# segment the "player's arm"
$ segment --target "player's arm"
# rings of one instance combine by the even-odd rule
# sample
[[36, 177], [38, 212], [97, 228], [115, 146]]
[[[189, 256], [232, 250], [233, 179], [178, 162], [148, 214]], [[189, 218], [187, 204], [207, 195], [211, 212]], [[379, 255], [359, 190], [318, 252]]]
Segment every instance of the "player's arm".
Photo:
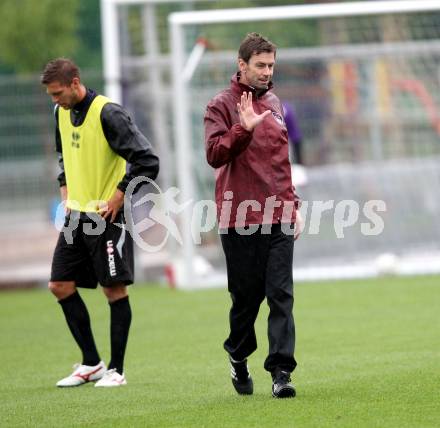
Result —
[[64, 186], [60, 186], [60, 194], [61, 200], [64, 204], [66, 201], [68, 196], [67, 187], [65, 184]]
[[296, 214], [295, 223], [294, 236], [294, 240], [297, 240], [300, 236], [304, 229], [305, 225], [305, 223], [301, 213], [299, 209], [297, 209]]
[[[295, 225], [294, 240], [298, 239], [304, 228], [305, 224], [304, 220], [300, 211], [301, 203], [301, 199], [297, 193], [294, 185], [292, 183], [292, 188], [296, 213]], [[284, 105], [279, 102], [279, 106], [280, 110], [283, 114], [289, 138], [296, 133], [296, 129], [291, 128], [296, 125], [294, 123], [293, 111], [290, 105], [286, 103]]]
[[304, 228], [305, 224], [300, 209], [302, 202], [302, 201], [299, 195], [297, 194], [295, 186], [292, 184], [293, 195], [294, 199], [294, 203], [296, 211], [295, 227], [294, 240], [298, 239]]
[[230, 162], [248, 147], [252, 139], [252, 131], [248, 131], [239, 123], [231, 124], [230, 117], [230, 112], [227, 112], [227, 107], [218, 101], [215, 100], [208, 104], [204, 117], [205, 137], [205, 145], [207, 162], [214, 168], [218, 168]]
[[62, 151], [61, 136], [59, 128], [58, 117], [58, 113], [59, 107], [55, 105], [54, 113], [56, 125], [55, 130], [55, 146], [58, 158], [58, 162], [60, 171], [57, 179], [59, 183], [60, 187], [66, 186], [66, 178], [64, 168], [63, 155]]
[[126, 173], [117, 187], [112, 197], [107, 204], [107, 210], [104, 214], [104, 218], [111, 216], [111, 221], [113, 221], [117, 213], [124, 203], [124, 195], [127, 187], [131, 180], [142, 175], [152, 180], [156, 179], [159, 171], [159, 160], [154, 152], [150, 143], [132, 121], [130, 117], [121, 106], [113, 103], [108, 103], [103, 109], [101, 115], [101, 121], [104, 134], [111, 148], [128, 162], [128, 168]]
[[101, 214], [104, 219], [110, 218], [111, 223], [115, 220], [117, 214], [122, 207], [124, 202], [125, 193], [121, 191], [118, 187], [115, 192], [110, 199], [106, 203], [100, 204], [98, 208], [99, 208], [98, 212]]
[[[54, 112], [56, 122], [55, 135], [55, 145], [58, 158], [58, 162], [60, 171], [57, 178], [60, 188], [60, 194], [61, 200], [64, 205], [64, 207], [68, 197], [66, 178], [64, 168], [63, 155], [62, 151], [61, 136], [59, 129], [58, 120], [58, 106], [56, 106]], [[67, 209], [64, 210], [68, 213]]]
[[252, 134], [255, 127], [259, 125], [270, 112], [270, 109], [259, 115], [255, 113], [252, 104], [252, 92], [242, 94], [239, 104], [236, 105], [239, 116], [240, 123], [235, 123], [230, 127], [225, 113], [227, 107], [218, 102], [211, 102], [208, 106], [204, 117], [205, 131], [205, 144], [208, 163], [215, 168], [220, 167], [230, 162], [248, 147], [252, 139]]

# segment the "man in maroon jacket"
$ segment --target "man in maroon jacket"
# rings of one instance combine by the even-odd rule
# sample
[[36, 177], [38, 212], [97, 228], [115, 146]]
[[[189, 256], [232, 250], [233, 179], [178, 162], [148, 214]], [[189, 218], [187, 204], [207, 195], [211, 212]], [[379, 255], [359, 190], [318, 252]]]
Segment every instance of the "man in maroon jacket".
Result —
[[247, 367], [247, 358], [257, 347], [254, 325], [261, 304], [266, 296], [270, 311], [268, 322], [269, 353], [263, 367], [272, 374], [272, 394], [276, 397], [294, 397], [296, 392], [289, 375], [295, 368], [296, 362], [294, 358], [295, 330], [293, 316], [293, 290], [292, 267], [294, 240], [299, 236], [302, 220], [298, 212], [299, 200], [292, 185], [288, 149], [288, 137], [280, 101], [271, 91], [276, 49], [275, 45], [259, 34], [250, 33], [239, 47], [238, 64], [239, 70], [232, 78], [230, 87], [222, 91], [209, 102], [205, 115], [205, 143], [208, 163], [215, 168], [217, 213], [222, 244], [226, 259], [228, 278], [228, 288], [232, 301], [230, 312], [230, 334], [223, 345], [230, 358], [232, 383], [239, 394], [253, 394], [253, 382]]

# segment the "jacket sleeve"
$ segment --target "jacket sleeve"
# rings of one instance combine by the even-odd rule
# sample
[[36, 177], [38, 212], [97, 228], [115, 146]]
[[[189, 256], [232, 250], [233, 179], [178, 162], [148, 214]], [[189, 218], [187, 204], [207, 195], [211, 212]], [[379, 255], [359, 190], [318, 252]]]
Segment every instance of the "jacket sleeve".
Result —
[[55, 142], [56, 150], [58, 157], [58, 162], [60, 170], [60, 171], [57, 177], [60, 187], [65, 186], [66, 186], [66, 178], [64, 168], [63, 156], [62, 151], [61, 136], [58, 123], [58, 111], [59, 107], [57, 105], [54, 110], [55, 119], [56, 123], [55, 134]]
[[[284, 107], [282, 103], [278, 100], [280, 112], [283, 114], [286, 125], [287, 130], [288, 128], [288, 135], [290, 140], [290, 135], [289, 131], [288, 120], [293, 120], [293, 118], [288, 116], [293, 114], [292, 109], [290, 105], [286, 102], [286, 110]], [[297, 210], [301, 207], [302, 203], [302, 201], [296, 190], [296, 186], [292, 184], [293, 197], [294, 201], [294, 205]]]
[[211, 102], [207, 107], [204, 118], [205, 132], [205, 145], [207, 160], [211, 167], [218, 168], [230, 162], [247, 148], [252, 139], [252, 132], [246, 130], [238, 123], [234, 124], [230, 127], [224, 111], [219, 103]]
[[125, 175], [117, 187], [124, 193], [130, 181], [135, 177], [144, 176], [153, 180], [157, 177], [159, 170], [159, 160], [154, 152], [151, 144], [132, 121], [130, 117], [124, 109], [117, 104], [109, 103], [104, 106], [101, 113], [101, 121], [104, 134], [110, 146], [114, 151], [128, 162], [128, 168]]

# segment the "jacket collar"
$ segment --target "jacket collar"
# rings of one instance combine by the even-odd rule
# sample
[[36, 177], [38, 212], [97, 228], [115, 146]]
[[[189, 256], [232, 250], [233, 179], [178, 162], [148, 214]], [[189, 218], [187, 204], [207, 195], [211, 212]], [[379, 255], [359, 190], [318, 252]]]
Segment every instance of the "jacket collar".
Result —
[[241, 95], [243, 92], [247, 92], [251, 91], [256, 98], [259, 98], [266, 94], [267, 92], [273, 88], [273, 83], [274, 82], [270, 81], [267, 89], [257, 89], [253, 87], [247, 85], [240, 82], [240, 71], [238, 71], [232, 76], [231, 81], [231, 87], [232, 91], [236, 93]]
[[86, 96], [79, 102], [72, 107], [72, 109], [76, 112], [80, 112], [88, 110], [89, 107], [94, 99], [97, 95], [95, 91], [91, 89], [87, 89]]

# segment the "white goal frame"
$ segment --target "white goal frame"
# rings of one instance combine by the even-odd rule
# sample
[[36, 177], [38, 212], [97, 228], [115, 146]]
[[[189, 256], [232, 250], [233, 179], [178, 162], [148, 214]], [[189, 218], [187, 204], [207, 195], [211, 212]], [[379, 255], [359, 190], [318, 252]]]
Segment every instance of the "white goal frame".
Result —
[[[174, 136], [176, 151], [176, 163], [178, 184], [182, 202], [195, 198], [193, 176], [191, 134], [189, 110], [190, 104], [188, 89], [188, 74], [182, 72], [188, 68], [188, 57], [184, 39], [184, 27], [196, 24], [210, 24], [275, 20], [290, 20], [320, 18], [410, 13], [440, 11], [440, 2], [436, 0], [391, 0], [386, 1], [367, 1], [284, 6], [180, 12], [172, 13], [168, 18], [170, 34], [173, 90], [174, 100], [173, 104]], [[138, 4], [151, 4], [164, 2], [173, 2], [173, 0], [101, 0], [105, 89], [106, 95], [117, 102], [121, 102], [120, 71], [120, 60], [117, 13], [116, 9], [119, 5]], [[193, 263], [195, 251], [191, 233], [191, 210], [185, 209], [182, 214], [181, 228], [183, 241], [182, 255], [184, 262], [184, 271], [179, 286], [184, 288], [197, 285]]]

